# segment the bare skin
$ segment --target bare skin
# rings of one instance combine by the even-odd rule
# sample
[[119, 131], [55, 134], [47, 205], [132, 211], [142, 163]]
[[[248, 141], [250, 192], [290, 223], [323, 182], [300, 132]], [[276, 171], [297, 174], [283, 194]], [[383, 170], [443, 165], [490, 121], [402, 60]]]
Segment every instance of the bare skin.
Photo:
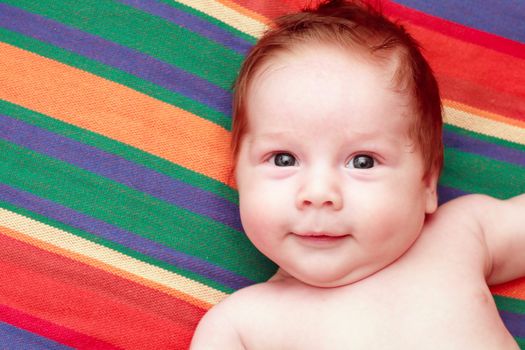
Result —
[[[441, 207], [429, 220], [420, 237], [407, 253], [392, 264], [371, 276], [349, 285], [333, 288], [319, 288], [304, 284], [280, 271], [271, 281], [243, 289], [221, 303], [206, 316], [212, 320], [205, 327], [220, 327], [223, 331], [219, 338], [230, 337], [232, 349], [431, 349], [520, 349], [502, 323], [487, 285], [491, 269], [485, 241], [478, 229], [478, 223], [473, 218], [472, 211], [482, 214], [482, 206], [474, 207], [482, 201], [490, 206], [491, 198], [472, 196], [451, 202]], [[201, 348], [218, 349], [222, 340], [218, 340], [217, 347], [213, 343]], [[202, 329], [209, 341], [213, 332]], [[232, 328], [224, 329], [225, 324]]]
[[406, 100], [391, 88], [390, 71], [335, 48], [316, 47], [274, 59], [255, 81], [250, 97], [249, 130], [242, 144], [236, 173], [240, 196], [241, 217], [247, 234], [256, 247], [280, 266], [279, 272], [269, 281], [238, 291], [210, 310], [199, 324], [192, 343], [192, 349], [462, 349], [520, 349], [501, 321], [488, 287], [525, 275], [525, 231], [525, 194], [505, 201], [478, 195], [464, 196], [437, 208], [436, 189], [437, 176], [424, 180], [422, 157], [407, 135], [410, 109]]

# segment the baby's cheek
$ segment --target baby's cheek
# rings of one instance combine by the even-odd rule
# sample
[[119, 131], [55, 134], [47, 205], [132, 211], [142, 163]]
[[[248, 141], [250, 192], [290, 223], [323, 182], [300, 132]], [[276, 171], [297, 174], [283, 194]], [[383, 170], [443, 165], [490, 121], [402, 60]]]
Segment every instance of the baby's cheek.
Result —
[[264, 208], [264, 199], [255, 192], [249, 195], [244, 194], [246, 193], [241, 194], [240, 201], [240, 208], [241, 220], [244, 227], [245, 231], [249, 229], [254, 226], [259, 226], [262, 220], [262, 217], [266, 215]]
[[264, 238], [256, 236], [265, 236], [270, 232], [276, 231], [274, 228], [282, 222], [282, 216], [284, 213], [284, 208], [280, 205], [280, 201], [275, 201], [274, 196], [268, 191], [257, 191], [248, 197], [241, 197], [241, 205], [240, 209], [241, 215], [241, 219], [244, 229], [248, 236], [252, 241]]

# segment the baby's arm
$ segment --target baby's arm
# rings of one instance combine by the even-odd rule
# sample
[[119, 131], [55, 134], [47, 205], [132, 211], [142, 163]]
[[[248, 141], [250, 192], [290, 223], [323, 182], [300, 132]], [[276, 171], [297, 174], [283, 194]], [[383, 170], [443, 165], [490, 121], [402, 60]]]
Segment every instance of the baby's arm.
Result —
[[525, 276], [525, 194], [506, 200], [499, 200], [485, 196], [473, 196], [476, 202], [472, 203], [476, 208], [476, 215], [485, 239], [491, 264], [491, 268], [487, 277], [487, 282], [491, 285], [505, 282], [520, 277]]
[[237, 332], [227, 316], [227, 311], [223, 302], [210, 309], [201, 320], [193, 337], [190, 348], [192, 350], [204, 350], [227, 349], [238, 350], [245, 349]]

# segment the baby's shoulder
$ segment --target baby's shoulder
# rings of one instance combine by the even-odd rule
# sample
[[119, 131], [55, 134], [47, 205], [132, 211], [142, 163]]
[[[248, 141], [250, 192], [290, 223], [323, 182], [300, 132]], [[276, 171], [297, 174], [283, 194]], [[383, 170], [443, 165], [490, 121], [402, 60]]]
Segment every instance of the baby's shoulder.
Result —
[[262, 309], [261, 302], [264, 298], [265, 283], [244, 288], [230, 295], [211, 308], [200, 321], [192, 340], [191, 349], [244, 349], [242, 338], [245, 331], [246, 320], [253, 320], [253, 315], [258, 313]]
[[485, 215], [486, 217], [488, 211], [497, 204], [498, 200], [489, 196], [480, 194], [468, 194], [451, 200], [438, 207], [437, 211], [432, 216], [428, 223], [434, 223], [448, 227], [456, 226], [458, 228], [469, 229], [469, 231], [479, 231], [480, 227], [480, 222]]
[[233, 293], [214, 306], [208, 313], [209, 314], [216, 318], [227, 319], [230, 324], [234, 326], [239, 322], [244, 322], [248, 316], [255, 314], [261, 310], [264, 310], [265, 306], [270, 303], [271, 295], [275, 294], [275, 290], [272, 283], [265, 282], [263, 283], [255, 284], [241, 289]]
[[485, 234], [485, 217], [490, 214], [491, 209], [498, 200], [484, 195], [473, 194], [459, 197], [449, 201], [439, 207], [435, 213], [429, 216], [425, 223], [419, 248], [429, 250], [441, 252], [446, 251], [448, 256], [455, 255], [465, 260], [465, 265], [481, 265], [485, 271], [489, 268], [490, 257]]
[[494, 198], [487, 195], [479, 194], [468, 194], [450, 200], [443, 204], [438, 208], [438, 212], [445, 212], [449, 215], [454, 213], [460, 215], [474, 215], [481, 210], [491, 205], [498, 200]]

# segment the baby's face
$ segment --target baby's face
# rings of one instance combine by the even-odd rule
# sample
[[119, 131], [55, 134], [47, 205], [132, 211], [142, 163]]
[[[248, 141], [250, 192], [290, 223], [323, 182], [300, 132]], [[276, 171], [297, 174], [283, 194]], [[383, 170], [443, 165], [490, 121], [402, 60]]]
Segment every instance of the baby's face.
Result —
[[236, 171], [236, 176], [240, 197], [241, 218], [247, 235], [258, 249], [294, 277], [311, 285], [329, 287], [349, 284], [375, 273], [400, 257], [419, 236], [426, 213], [434, 212], [436, 205], [434, 186], [423, 181], [423, 163], [421, 155], [407, 134], [411, 118], [407, 99], [392, 89], [392, 72], [337, 48], [313, 46], [273, 58], [253, 81], [248, 96], [248, 130], [241, 144]]

